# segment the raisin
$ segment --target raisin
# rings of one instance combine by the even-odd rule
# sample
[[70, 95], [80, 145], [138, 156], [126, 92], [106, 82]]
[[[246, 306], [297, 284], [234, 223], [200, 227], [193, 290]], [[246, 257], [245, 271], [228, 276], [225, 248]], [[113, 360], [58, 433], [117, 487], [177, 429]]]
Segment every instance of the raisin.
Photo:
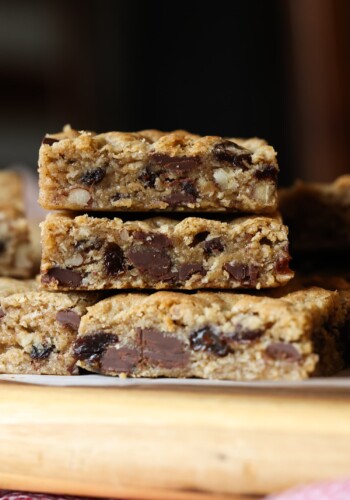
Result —
[[254, 175], [256, 179], [261, 180], [270, 180], [274, 182], [278, 181], [277, 180], [278, 171], [277, 171], [276, 167], [275, 167], [271, 165], [264, 165], [258, 169], [255, 173]]
[[248, 151], [232, 141], [227, 140], [220, 143], [216, 144], [213, 150], [213, 153], [216, 158], [221, 161], [227, 162], [235, 166], [243, 169], [247, 169], [247, 164], [250, 165], [251, 163], [251, 155]]
[[275, 270], [280, 274], [289, 274], [291, 271], [289, 267], [290, 257], [288, 256], [279, 256], [275, 265]]
[[113, 276], [118, 274], [125, 269], [125, 261], [124, 252], [118, 244], [114, 243], [108, 243], [104, 252], [104, 267], [107, 274]]
[[146, 166], [143, 172], [140, 174], [139, 179], [147, 188], [154, 188], [155, 186], [156, 179], [158, 178], [159, 174], [153, 170], [151, 166]]
[[52, 344], [51, 346], [39, 345], [37, 346], [33, 345], [30, 354], [31, 359], [36, 360], [40, 360], [48, 358], [53, 350], [54, 350], [54, 346]]
[[5, 317], [6, 314], [3, 309], [0, 308], [0, 320], [4, 317]]
[[222, 357], [226, 356], [231, 351], [228, 345], [226, 340], [212, 330], [212, 328], [207, 326], [197, 331], [192, 333], [190, 337], [190, 342], [191, 348], [195, 351], [207, 351]]
[[102, 181], [106, 174], [106, 170], [103, 168], [99, 167], [85, 172], [80, 178], [80, 183], [85, 184], [83, 185], [91, 186], [99, 183]]
[[116, 334], [102, 332], [98, 332], [80, 337], [79, 336], [74, 345], [74, 356], [79, 360], [86, 360], [93, 361], [100, 357], [104, 352], [109, 345], [118, 343], [119, 339]]

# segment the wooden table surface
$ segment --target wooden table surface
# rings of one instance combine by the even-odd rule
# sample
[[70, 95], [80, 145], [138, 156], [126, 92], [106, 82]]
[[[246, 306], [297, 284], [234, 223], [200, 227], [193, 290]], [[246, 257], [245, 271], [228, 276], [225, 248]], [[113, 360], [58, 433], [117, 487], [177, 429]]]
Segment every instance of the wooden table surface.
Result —
[[350, 476], [350, 391], [334, 391], [326, 393], [314, 389], [306, 392], [276, 390], [188, 388], [72, 388], [33, 386], [1, 382], [0, 387], [0, 488], [17, 489], [65, 494], [163, 500], [245, 499], [283, 490], [299, 483]]

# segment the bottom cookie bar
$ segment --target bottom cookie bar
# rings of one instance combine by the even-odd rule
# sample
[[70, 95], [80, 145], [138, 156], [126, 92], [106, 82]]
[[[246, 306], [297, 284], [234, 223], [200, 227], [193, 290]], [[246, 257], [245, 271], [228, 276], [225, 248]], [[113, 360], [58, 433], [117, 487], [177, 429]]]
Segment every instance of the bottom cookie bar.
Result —
[[343, 344], [340, 340], [345, 318], [338, 313], [339, 297], [338, 293], [318, 288], [311, 288], [289, 294], [282, 298], [272, 298], [230, 293], [198, 293], [193, 295], [171, 292], [158, 292], [151, 295], [133, 294], [121, 294], [102, 301], [90, 308], [82, 319], [74, 349], [78, 366], [94, 372], [110, 375], [125, 374], [132, 377], [192, 377], [235, 380], [279, 380], [283, 379], [298, 380], [314, 375], [333, 374], [344, 367]]
[[97, 294], [75, 293], [61, 293], [39, 292], [35, 281], [22, 281], [6, 278], [0, 278], [0, 373], [23, 374], [45, 374], [66, 375], [76, 373], [75, 361], [72, 354], [72, 343], [76, 338], [81, 316], [86, 313], [87, 306], [94, 304], [97, 299]]

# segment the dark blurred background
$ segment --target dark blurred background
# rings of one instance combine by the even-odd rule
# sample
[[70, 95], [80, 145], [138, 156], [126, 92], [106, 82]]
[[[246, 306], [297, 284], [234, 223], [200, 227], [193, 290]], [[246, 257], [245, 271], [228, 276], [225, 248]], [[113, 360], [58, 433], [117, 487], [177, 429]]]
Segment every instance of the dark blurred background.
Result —
[[265, 138], [278, 150], [282, 184], [289, 183], [297, 176], [307, 180], [331, 180], [338, 175], [349, 171], [350, 144], [349, 137], [350, 101], [350, 2], [346, 0], [270, 0], [192, 1], [64, 0], [0, 0], [0, 166], [21, 163], [36, 168], [38, 147], [45, 132], [57, 132], [68, 122], [76, 129], [133, 131], [147, 128], [171, 129], [184, 128], [196, 133], [229, 136], [259, 136]]

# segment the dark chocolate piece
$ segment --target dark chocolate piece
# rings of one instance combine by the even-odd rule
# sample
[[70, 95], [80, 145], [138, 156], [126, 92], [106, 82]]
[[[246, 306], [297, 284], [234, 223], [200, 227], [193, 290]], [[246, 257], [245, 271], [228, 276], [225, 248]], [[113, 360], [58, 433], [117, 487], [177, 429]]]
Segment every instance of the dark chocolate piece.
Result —
[[109, 346], [102, 356], [100, 364], [102, 372], [126, 373], [130, 374], [137, 365], [141, 358], [141, 354], [139, 350], [135, 348], [124, 347], [117, 349], [113, 346]]
[[48, 346], [43, 345], [39, 345], [37, 346], [33, 345], [30, 354], [31, 359], [36, 360], [42, 360], [48, 358], [53, 350], [54, 350], [54, 345]]
[[201, 264], [191, 263], [187, 263], [181, 265], [178, 270], [178, 276], [180, 281], [184, 281], [190, 278], [193, 274], [197, 274], [198, 273], [202, 275], [203, 277], [206, 273], [206, 271]]
[[50, 145], [50, 146], [55, 143], [60, 141], [58, 140], [60, 139], [49, 137], [44, 137], [42, 141], [42, 144]]
[[132, 263], [136, 267], [145, 273], [149, 274], [151, 277], [160, 279], [169, 276], [172, 264], [171, 259], [164, 248], [160, 248], [150, 245], [139, 245], [131, 248], [127, 255], [128, 258]]
[[74, 288], [80, 286], [81, 282], [82, 282], [82, 278], [81, 274], [76, 271], [68, 270], [70, 269], [64, 269], [59, 267], [55, 267], [48, 270], [47, 273], [42, 276], [41, 279], [43, 283], [48, 283], [53, 280], [57, 281], [60, 285]]
[[200, 164], [200, 158], [198, 157], [174, 156], [172, 157], [168, 155], [159, 153], [155, 153], [150, 155], [151, 161], [162, 167], [167, 170], [171, 170], [176, 172], [185, 173], [189, 172], [195, 168]]
[[190, 337], [190, 341], [191, 347], [194, 351], [207, 351], [216, 355], [222, 357], [226, 356], [231, 351], [226, 339], [221, 336], [221, 335], [214, 332], [211, 327], [208, 326], [192, 333]]
[[251, 163], [251, 155], [248, 151], [232, 141], [226, 140], [215, 145], [213, 151], [214, 155], [218, 160], [222, 161], [227, 162], [235, 166], [243, 169], [247, 169], [247, 164], [250, 165]]
[[185, 368], [189, 361], [190, 355], [186, 348], [185, 344], [179, 339], [171, 334], [167, 334], [153, 328], [139, 329], [143, 350], [143, 358], [150, 363], [166, 368]]
[[209, 240], [205, 241], [203, 245], [205, 255], [211, 255], [215, 253], [219, 253], [223, 251], [224, 251], [224, 246], [222, 242], [220, 237], [216, 237]]
[[254, 286], [256, 283], [259, 276], [259, 271], [258, 267], [252, 264], [232, 263], [231, 264], [227, 263], [223, 267], [229, 274], [233, 278], [237, 281], [244, 285]]
[[271, 358], [277, 360], [292, 362], [296, 362], [301, 359], [301, 355], [295, 347], [291, 344], [286, 343], [282, 342], [276, 342], [269, 345], [266, 349], [266, 354]]
[[111, 276], [115, 276], [121, 272], [125, 269], [125, 261], [124, 252], [118, 244], [112, 242], [107, 244], [103, 257], [104, 261], [104, 266], [106, 273]]
[[90, 362], [97, 360], [104, 352], [109, 345], [118, 343], [119, 339], [117, 335], [115, 334], [103, 332], [97, 332], [90, 335], [86, 335], [78, 338], [75, 342], [74, 347], [74, 353], [75, 357], [79, 360], [87, 360]]
[[56, 317], [56, 321], [57, 321], [64, 326], [66, 326], [72, 329], [77, 331], [79, 327], [80, 323], [81, 317], [79, 314], [74, 311], [70, 309], [65, 309], [67, 310], [62, 310], [57, 312]]
[[80, 183], [89, 186], [95, 185], [101, 182], [105, 176], [106, 172], [105, 168], [97, 167], [97, 168], [89, 170], [83, 173], [83, 174], [80, 178]]

